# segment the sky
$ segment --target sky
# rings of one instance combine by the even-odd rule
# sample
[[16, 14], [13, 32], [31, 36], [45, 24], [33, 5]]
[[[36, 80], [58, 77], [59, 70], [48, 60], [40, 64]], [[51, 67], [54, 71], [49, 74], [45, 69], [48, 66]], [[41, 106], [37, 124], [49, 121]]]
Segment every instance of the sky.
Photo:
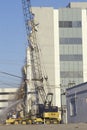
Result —
[[[0, 0], [0, 87], [18, 87], [21, 81], [21, 78], [19, 78], [8, 75], [9, 74], [11, 74], [22, 77], [22, 73], [21, 70], [24, 64], [25, 64], [26, 58], [26, 52], [27, 42], [26, 31], [25, 26], [23, 13], [22, 6], [22, 0]], [[59, 8], [67, 6], [69, 2], [83, 2], [83, 0], [47, 0], [31, 0], [31, 5], [34, 6], [47, 6], [57, 8]], [[8, 73], [8, 74], [3, 74], [1, 73], [3, 72]], [[87, 0], [84, 0], [84, 2], [87, 2]]]

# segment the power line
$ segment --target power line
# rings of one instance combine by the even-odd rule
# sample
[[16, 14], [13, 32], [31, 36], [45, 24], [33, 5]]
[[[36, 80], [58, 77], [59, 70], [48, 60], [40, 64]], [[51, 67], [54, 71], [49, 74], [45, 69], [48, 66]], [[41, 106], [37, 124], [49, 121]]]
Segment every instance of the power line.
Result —
[[9, 75], [10, 76], [22, 79], [22, 77], [12, 74], [5, 72], [0, 71], [1, 74]]

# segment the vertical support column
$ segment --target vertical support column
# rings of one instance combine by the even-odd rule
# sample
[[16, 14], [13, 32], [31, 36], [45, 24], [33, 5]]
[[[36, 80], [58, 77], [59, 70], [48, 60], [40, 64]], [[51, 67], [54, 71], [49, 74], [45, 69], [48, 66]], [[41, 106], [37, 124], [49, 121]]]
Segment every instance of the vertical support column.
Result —
[[27, 111], [28, 113], [31, 109], [31, 98], [32, 84], [32, 79], [31, 66], [30, 52], [30, 48], [28, 46], [27, 48], [27, 63], [26, 68], [27, 66], [26, 70], [26, 74], [27, 84], [27, 102], [26, 100], [27, 106]]

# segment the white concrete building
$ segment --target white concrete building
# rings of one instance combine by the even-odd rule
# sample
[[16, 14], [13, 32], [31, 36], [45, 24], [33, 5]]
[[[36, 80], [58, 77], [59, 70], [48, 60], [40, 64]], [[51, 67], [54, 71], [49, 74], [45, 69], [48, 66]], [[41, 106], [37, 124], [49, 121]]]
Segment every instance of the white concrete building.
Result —
[[[60, 90], [64, 90], [68, 87], [79, 84], [79, 83], [86, 82], [87, 80], [87, 33], [87, 2], [73, 2], [75, 3], [70, 3], [67, 7], [63, 8], [55, 9], [51, 7], [33, 7], [33, 12], [35, 15], [35, 22], [40, 24], [38, 25], [37, 38], [37, 43], [39, 44], [41, 51], [41, 55], [42, 53], [41, 59], [42, 65], [44, 65], [46, 72], [48, 76], [49, 81], [51, 88], [51, 89], [54, 93], [55, 97], [54, 96], [55, 105], [61, 106]], [[64, 100], [63, 104], [66, 104]]]
[[4, 108], [8, 108], [9, 104], [14, 97], [16, 92], [17, 92], [17, 88], [0, 88], [0, 113]]

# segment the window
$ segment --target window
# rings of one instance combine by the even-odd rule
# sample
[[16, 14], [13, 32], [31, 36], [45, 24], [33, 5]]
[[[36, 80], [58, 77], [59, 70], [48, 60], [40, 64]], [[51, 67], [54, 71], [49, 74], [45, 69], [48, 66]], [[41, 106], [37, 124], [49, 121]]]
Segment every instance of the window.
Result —
[[82, 61], [82, 55], [60, 55], [60, 61]]
[[72, 23], [72, 27], [81, 27], [81, 21], [76, 21], [78, 22], [74, 21]]
[[70, 101], [70, 116], [75, 116], [76, 114], [76, 102], [75, 98], [72, 98]]
[[70, 21], [59, 21], [59, 27], [70, 27], [71, 29], [72, 25], [72, 22]]
[[59, 27], [62, 28], [75, 28], [73, 27], [77, 28], [81, 27], [81, 21], [59, 21]]
[[83, 72], [81, 71], [61, 71], [60, 74], [61, 78], [83, 78]]
[[82, 38], [61, 38], [59, 39], [60, 43], [61, 44], [82, 44]]

